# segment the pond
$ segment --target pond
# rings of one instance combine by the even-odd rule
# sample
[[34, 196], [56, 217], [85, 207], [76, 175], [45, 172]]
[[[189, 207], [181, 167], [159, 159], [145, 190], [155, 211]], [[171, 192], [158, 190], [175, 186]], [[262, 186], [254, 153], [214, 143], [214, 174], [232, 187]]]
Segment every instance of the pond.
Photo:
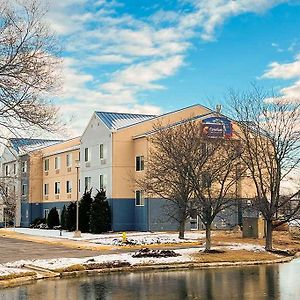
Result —
[[238, 267], [231, 267], [210, 269], [194, 270], [163, 271], [157, 272], [143, 272], [110, 274], [106, 274], [98, 276], [69, 279], [60, 279], [39, 281], [33, 284], [19, 287], [0, 290], [0, 299], [14, 300], [15, 299], [67, 300], [84, 299], [115, 299], [122, 300], [149, 299], [153, 300], [210, 299], [300, 299], [300, 259], [296, 259], [289, 263], [281, 264]]

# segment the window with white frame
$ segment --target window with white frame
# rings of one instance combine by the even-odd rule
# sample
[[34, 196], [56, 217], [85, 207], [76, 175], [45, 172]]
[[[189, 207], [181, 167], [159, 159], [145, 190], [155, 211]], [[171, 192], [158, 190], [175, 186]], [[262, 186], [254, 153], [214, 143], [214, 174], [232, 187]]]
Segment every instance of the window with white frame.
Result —
[[14, 163], [13, 166], [13, 172], [15, 176], [17, 172], [16, 169], [16, 163]]
[[22, 173], [26, 173], [27, 171], [27, 161], [22, 161], [21, 165], [22, 167]]
[[60, 182], [55, 182], [55, 194], [60, 194]]
[[9, 174], [9, 165], [5, 165], [5, 175], [8, 176]]
[[102, 174], [100, 174], [99, 179], [99, 187], [100, 189], [104, 189], [104, 175]]
[[91, 177], [85, 177], [85, 188], [86, 190], [90, 190], [91, 186]]
[[27, 184], [22, 184], [22, 196], [25, 196], [27, 193]]
[[136, 156], [136, 171], [143, 171], [144, 169], [144, 156]]
[[44, 171], [49, 171], [49, 159], [45, 159], [44, 162]]
[[100, 144], [99, 149], [99, 153], [100, 159], [103, 159], [104, 157], [104, 144]]
[[44, 185], [44, 195], [48, 195], [49, 193], [49, 184], [47, 183], [45, 184]]
[[71, 193], [72, 191], [72, 182], [68, 180], [67, 182], [66, 180], [66, 191], [67, 193]]
[[66, 163], [67, 167], [71, 167], [72, 163], [72, 154], [70, 153], [66, 155]]
[[56, 171], [58, 169], [60, 169], [60, 157], [58, 156], [56, 157], [55, 158], [55, 167]]
[[144, 206], [144, 198], [143, 191], [139, 190], [135, 191], [135, 205], [138, 206]]
[[85, 162], [89, 162], [90, 157], [89, 156], [89, 148], [85, 148], [84, 151], [84, 160]]
[[107, 175], [105, 174], [100, 174], [99, 179], [99, 185], [100, 189], [106, 189], [107, 183]]

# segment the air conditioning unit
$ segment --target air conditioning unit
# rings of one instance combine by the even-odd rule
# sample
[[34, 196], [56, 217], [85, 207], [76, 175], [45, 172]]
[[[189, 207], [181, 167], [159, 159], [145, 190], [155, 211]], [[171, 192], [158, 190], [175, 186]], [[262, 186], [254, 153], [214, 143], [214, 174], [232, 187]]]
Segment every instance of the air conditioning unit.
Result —
[[67, 170], [67, 172], [71, 172], [71, 167], [68, 167]]
[[48, 200], [48, 196], [44, 196], [45, 200]]
[[71, 199], [71, 194], [67, 194], [67, 199]]
[[90, 167], [90, 162], [86, 162], [85, 165], [86, 167]]
[[55, 171], [56, 174], [59, 174], [60, 172], [59, 168], [58, 170], [57, 168]]
[[101, 159], [100, 161], [101, 165], [105, 165], [106, 163], [106, 159]]
[[45, 176], [48, 176], [48, 173], [50, 172], [46, 171], [44, 173]]
[[59, 199], [59, 195], [55, 195], [55, 199]]

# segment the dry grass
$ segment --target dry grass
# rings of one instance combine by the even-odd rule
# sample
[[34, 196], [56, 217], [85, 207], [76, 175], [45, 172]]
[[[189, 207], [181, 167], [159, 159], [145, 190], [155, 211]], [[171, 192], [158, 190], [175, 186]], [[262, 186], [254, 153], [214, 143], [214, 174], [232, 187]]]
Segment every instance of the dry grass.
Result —
[[80, 264], [76, 264], [74, 265], [73, 265], [66, 267], [55, 269], [54, 271], [62, 273], [60, 272], [70, 272], [81, 271], [86, 270], [85, 266]]
[[265, 252], [254, 252], [243, 250], [236, 250], [232, 251], [226, 251], [223, 253], [210, 253], [200, 252], [191, 256], [198, 262], [208, 263], [215, 262], [233, 262], [254, 261], [261, 261], [278, 259], [280, 257], [279, 256], [271, 253]]
[[[213, 246], [227, 245], [231, 243], [244, 243], [265, 246], [265, 239], [246, 238], [242, 238], [241, 233], [236, 233], [232, 231], [213, 231], [212, 242]], [[298, 252], [300, 251], [300, 240], [295, 238], [288, 232], [278, 231], [273, 232], [273, 247], [279, 249], [283, 250], [287, 249], [288, 250], [292, 250]], [[206, 241], [202, 238], [201, 241], [203, 243]]]
[[0, 280], [7, 280], [19, 278], [24, 277], [30, 276], [34, 276], [37, 274], [34, 272], [29, 271], [27, 272], [16, 273], [5, 275], [0, 276]]

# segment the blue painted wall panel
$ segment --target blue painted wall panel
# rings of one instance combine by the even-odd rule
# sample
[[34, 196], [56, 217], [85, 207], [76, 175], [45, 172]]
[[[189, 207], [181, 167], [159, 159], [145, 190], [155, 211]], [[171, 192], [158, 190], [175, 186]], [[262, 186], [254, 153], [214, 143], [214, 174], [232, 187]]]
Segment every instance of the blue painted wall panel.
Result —
[[135, 207], [135, 203], [134, 199], [108, 199], [111, 208], [112, 218], [112, 230], [115, 231], [130, 231], [135, 230], [135, 213], [134, 209]]

